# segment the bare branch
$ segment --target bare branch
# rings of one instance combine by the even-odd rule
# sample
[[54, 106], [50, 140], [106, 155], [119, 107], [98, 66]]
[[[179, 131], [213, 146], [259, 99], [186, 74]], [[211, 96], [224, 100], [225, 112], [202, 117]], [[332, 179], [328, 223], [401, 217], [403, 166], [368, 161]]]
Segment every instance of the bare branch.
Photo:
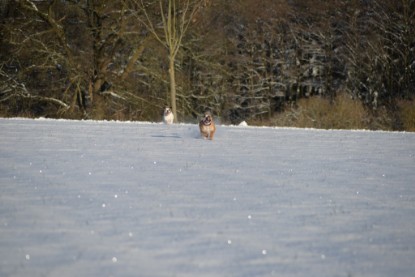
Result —
[[0, 77], [3, 77], [5, 80], [1, 89], [5, 95], [1, 95], [0, 102], [5, 102], [12, 98], [16, 98], [33, 99], [39, 101], [49, 102], [60, 106], [66, 110], [69, 109], [69, 105], [58, 99], [54, 98], [35, 95], [30, 94], [26, 87], [24, 83], [21, 83], [11, 77], [0, 68]]

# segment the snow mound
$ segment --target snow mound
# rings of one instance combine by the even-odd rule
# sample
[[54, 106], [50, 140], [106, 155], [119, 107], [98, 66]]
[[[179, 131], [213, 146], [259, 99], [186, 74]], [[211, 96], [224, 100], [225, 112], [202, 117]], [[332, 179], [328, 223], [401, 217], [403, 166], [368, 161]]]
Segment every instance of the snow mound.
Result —
[[247, 122], [246, 121], [242, 121], [241, 124], [240, 122], [238, 126], [244, 127], [248, 126]]

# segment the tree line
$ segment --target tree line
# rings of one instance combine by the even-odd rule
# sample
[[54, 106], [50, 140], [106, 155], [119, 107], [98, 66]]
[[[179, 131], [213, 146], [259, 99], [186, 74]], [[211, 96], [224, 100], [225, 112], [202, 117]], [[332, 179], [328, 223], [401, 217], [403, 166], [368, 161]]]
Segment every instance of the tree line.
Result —
[[266, 119], [293, 107], [300, 99], [322, 97], [333, 102], [340, 93], [359, 101], [371, 114], [382, 108], [393, 114], [399, 107], [398, 100], [413, 100], [415, 90], [415, 0], [359, 0], [260, 0], [123, 0], [115, 1], [91, 0], [1, 0], [0, 5], [1, 26], [0, 35], [0, 116], [32, 116], [132, 120], [160, 120], [160, 111], [165, 105], [172, 106], [179, 121], [192, 121], [206, 109], [210, 109], [225, 122], [237, 123], [243, 120]]

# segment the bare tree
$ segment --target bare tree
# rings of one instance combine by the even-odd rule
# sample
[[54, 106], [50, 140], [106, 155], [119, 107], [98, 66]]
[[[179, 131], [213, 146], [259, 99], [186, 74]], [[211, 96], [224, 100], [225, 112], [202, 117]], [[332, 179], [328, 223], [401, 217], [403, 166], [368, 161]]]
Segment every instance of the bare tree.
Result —
[[[52, 10], [57, 1], [39, 1], [35, 4], [33, 1], [25, 0], [18, 1], [3, 1], [6, 6], [2, 6], [2, 13], [4, 16], [2, 24], [2, 34], [4, 39], [2, 43], [1, 68], [1, 79], [5, 81], [1, 98], [1, 103], [10, 103], [9, 101], [14, 98], [13, 103], [22, 102], [26, 102], [30, 106], [36, 105], [43, 106], [52, 104], [58, 107], [59, 112], [69, 110], [70, 106], [69, 102], [62, 98], [61, 95], [56, 95], [49, 90], [45, 90], [45, 93], [39, 94], [34, 92], [29, 83], [34, 79], [48, 73], [50, 78], [49, 82], [53, 83], [61, 77], [56, 68], [61, 66], [66, 59], [67, 64], [72, 64], [72, 60], [73, 56], [72, 51], [69, 47], [61, 23], [56, 18]], [[73, 72], [67, 72], [69, 79], [76, 84], [78, 76]], [[37, 84], [40, 87], [48, 84], [42, 81]], [[42, 4], [42, 10], [37, 6]], [[33, 78], [26, 78], [29, 74]], [[19, 21], [19, 16], [24, 19]], [[16, 16], [15, 20], [12, 19]]]
[[385, 0], [377, 0], [360, 10], [356, 10], [350, 17], [349, 30], [344, 46], [347, 50], [345, 58], [348, 71], [348, 88], [368, 106], [375, 109], [380, 105], [393, 104], [395, 98], [410, 98], [413, 94], [415, 83], [415, 56], [414, 52], [415, 38], [415, 1], [402, 0], [391, 3]]
[[[169, 66], [168, 67], [171, 105], [176, 122], [177, 120], [177, 108], [176, 85], [175, 64], [177, 55], [181, 47], [183, 39], [202, 2], [189, 0], [179, 1], [175, 0], [159, 1], [159, 6], [160, 18], [155, 19], [149, 15], [147, 5], [149, 5], [142, 0], [135, 0], [138, 6], [137, 18], [148, 30], [157, 41], [167, 49]], [[161, 19], [162, 32], [161, 34], [158, 29]]]
[[[125, 111], [125, 106], [135, 106], [142, 100], [134, 94], [125, 90], [116, 91], [122, 88], [133, 64], [140, 58], [145, 42], [132, 56], [128, 55], [131, 48], [129, 44], [140, 40], [138, 29], [133, 23], [134, 18], [129, 10], [125, 1], [114, 2], [85, 0], [81, 1], [41, 1], [19, 0], [14, 2], [10, 17], [4, 19], [3, 31], [4, 37], [1, 46], [4, 51], [0, 55], [1, 59], [2, 79], [15, 80], [9, 86], [2, 99], [4, 103], [10, 100], [10, 95], [14, 94], [26, 102], [30, 102], [32, 106], [38, 105], [40, 98], [60, 100], [52, 103], [63, 103], [68, 106], [58, 105], [70, 117], [76, 116], [80, 108], [84, 117], [95, 116], [97, 112], [102, 113], [97, 117], [102, 119], [111, 107]], [[25, 90], [21, 87], [13, 84], [24, 84]], [[41, 101], [43, 105], [48, 101]]]

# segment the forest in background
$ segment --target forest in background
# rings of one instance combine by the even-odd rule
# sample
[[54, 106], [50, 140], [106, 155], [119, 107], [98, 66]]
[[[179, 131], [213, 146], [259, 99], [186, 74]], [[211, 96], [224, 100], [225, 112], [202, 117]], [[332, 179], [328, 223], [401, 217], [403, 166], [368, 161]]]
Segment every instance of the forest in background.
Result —
[[124, 0], [114, 1], [90, 0], [0, 0], [0, 116], [7, 117], [16, 116], [82, 119], [133, 120], [161, 121], [161, 108], [173, 105], [179, 122], [194, 122], [205, 109], [210, 109], [221, 122], [235, 124], [244, 120], [253, 125], [291, 126], [325, 128], [358, 128], [415, 131], [415, 0], [306, 0]]

